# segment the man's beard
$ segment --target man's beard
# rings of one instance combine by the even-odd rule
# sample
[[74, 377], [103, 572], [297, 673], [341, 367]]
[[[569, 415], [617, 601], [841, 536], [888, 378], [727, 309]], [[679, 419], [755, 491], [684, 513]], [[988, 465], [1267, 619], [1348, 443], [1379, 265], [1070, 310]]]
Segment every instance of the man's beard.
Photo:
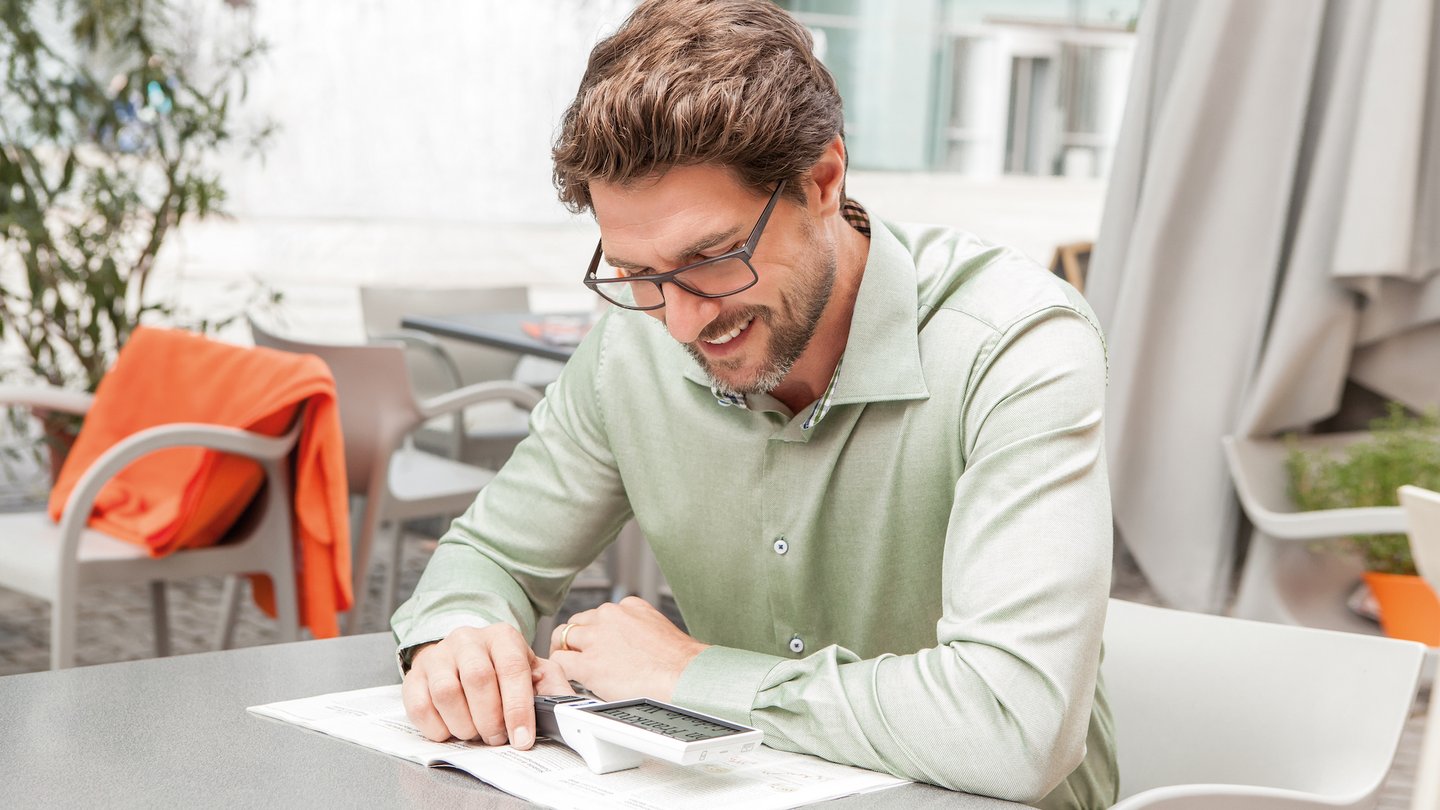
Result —
[[797, 276], [791, 286], [780, 294], [780, 312], [765, 306], [749, 306], [737, 311], [722, 324], [706, 330], [701, 339], [717, 337], [727, 333], [753, 316], [768, 326], [770, 336], [766, 355], [752, 379], [745, 381], [723, 380], [717, 372], [739, 369], [740, 360], [712, 363], [698, 346], [699, 339], [684, 346], [706, 372], [718, 393], [729, 395], [768, 394], [780, 385], [813, 338], [820, 319], [832, 294], [838, 262], [833, 252], [824, 251], [818, 239], [811, 239], [816, 261]]

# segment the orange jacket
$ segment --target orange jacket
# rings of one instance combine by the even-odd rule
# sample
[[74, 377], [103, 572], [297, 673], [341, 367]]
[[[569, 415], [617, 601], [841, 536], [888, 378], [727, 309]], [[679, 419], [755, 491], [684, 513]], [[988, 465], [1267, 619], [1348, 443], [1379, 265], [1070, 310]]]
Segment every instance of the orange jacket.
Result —
[[[337, 614], [352, 605], [348, 500], [341, 428], [333, 378], [326, 364], [317, 357], [221, 343], [182, 331], [137, 327], [97, 389], [94, 401], [50, 495], [49, 514], [57, 522], [79, 478], [103, 452], [124, 438], [149, 427], [178, 422], [206, 423], [244, 429], [273, 436], [284, 434], [303, 405], [303, 425], [294, 459], [294, 520], [301, 621], [319, 638], [338, 635]], [[101, 491], [89, 521], [90, 527], [146, 548], [155, 557], [217, 543], [245, 509], [264, 481], [263, 471], [256, 461], [201, 448], [185, 447], [150, 453], [114, 476]], [[257, 603], [274, 616], [273, 589], [267, 577], [253, 577]]]

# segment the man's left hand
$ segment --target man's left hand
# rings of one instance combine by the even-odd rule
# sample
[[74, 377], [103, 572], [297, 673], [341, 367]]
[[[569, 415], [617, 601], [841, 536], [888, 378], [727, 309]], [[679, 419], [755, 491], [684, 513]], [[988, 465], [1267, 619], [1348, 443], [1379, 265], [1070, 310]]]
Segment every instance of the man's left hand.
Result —
[[567, 678], [582, 683], [603, 700], [619, 700], [637, 697], [648, 697], [668, 702], [685, 667], [707, 646], [684, 633], [648, 602], [632, 595], [617, 603], [606, 603], [594, 609], [574, 614], [568, 624], [559, 625], [552, 634], [550, 660], [562, 667]]

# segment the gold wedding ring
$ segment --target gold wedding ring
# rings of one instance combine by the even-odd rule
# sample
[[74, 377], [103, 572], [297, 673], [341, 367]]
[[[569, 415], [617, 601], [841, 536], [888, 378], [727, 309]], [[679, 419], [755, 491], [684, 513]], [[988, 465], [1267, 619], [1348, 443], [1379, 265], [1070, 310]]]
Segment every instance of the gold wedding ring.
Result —
[[559, 649], [562, 651], [572, 651], [568, 644], [568, 635], [574, 625], [568, 623], [562, 626], [560, 636]]

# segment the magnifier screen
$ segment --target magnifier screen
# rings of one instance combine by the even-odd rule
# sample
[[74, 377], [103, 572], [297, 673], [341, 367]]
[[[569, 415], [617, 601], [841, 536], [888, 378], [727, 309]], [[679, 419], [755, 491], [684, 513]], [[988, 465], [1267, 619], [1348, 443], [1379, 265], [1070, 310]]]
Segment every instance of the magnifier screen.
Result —
[[734, 727], [677, 711], [642, 700], [604, 708], [586, 710], [597, 714], [683, 742], [696, 742], [741, 733], [748, 730], [738, 727]]

